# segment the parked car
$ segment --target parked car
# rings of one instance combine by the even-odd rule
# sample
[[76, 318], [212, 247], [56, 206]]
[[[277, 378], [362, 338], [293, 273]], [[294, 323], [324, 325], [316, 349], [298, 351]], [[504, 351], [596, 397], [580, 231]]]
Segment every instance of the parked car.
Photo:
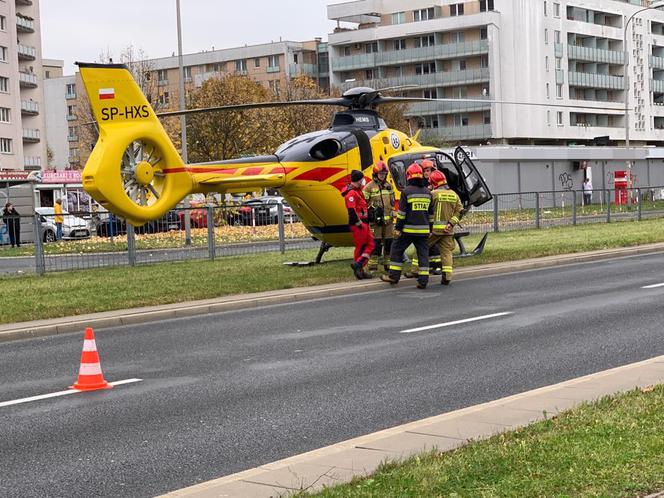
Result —
[[[66, 240], [88, 238], [91, 234], [89, 225], [87, 221], [79, 217], [70, 214], [63, 210], [62, 238]], [[42, 237], [44, 242], [52, 242], [56, 240], [56, 235], [55, 212], [53, 207], [39, 207], [34, 210], [39, 216], [43, 235]]]
[[[140, 234], [166, 232], [173, 230], [178, 230], [184, 225], [181, 225], [176, 211], [171, 210], [162, 218], [148, 222], [141, 226], [135, 228], [135, 233]], [[124, 220], [113, 215], [109, 214], [106, 218], [102, 220], [97, 224], [96, 233], [98, 237], [107, 237], [127, 234], [127, 226]]]
[[[207, 227], [207, 211], [205, 202], [193, 201], [190, 204], [189, 212], [191, 223], [191, 228], [203, 228]], [[181, 228], [184, 227], [185, 217], [185, 210], [181, 209], [177, 211]]]
[[274, 224], [278, 223], [278, 204], [283, 205], [284, 219], [287, 223], [297, 221], [297, 216], [293, 210], [284, 198], [280, 196], [264, 196], [245, 201], [240, 208], [240, 222], [245, 225], [250, 225], [254, 224], [259, 225]]

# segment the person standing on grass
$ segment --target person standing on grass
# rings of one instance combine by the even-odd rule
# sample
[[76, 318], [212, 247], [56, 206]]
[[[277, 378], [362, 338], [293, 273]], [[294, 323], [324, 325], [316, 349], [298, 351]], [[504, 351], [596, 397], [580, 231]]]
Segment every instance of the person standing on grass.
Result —
[[14, 206], [9, 202], [7, 202], [3, 210], [2, 219], [7, 226], [11, 247], [20, 247], [21, 243], [20, 238], [20, 216]]
[[592, 199], [593, 187], [590, 178], [586, 178], [584, 181], [582, 186], [583, 190], [583, 194], [584, 206], [592, 203]]
[[62, 240], [62, 228], [64, 220], [62, 206], [62, 202], [59, 198], [55, 201], [54, 210], [55, 214], [54, 218], [54, 222], [56, 226], [56, 240]]

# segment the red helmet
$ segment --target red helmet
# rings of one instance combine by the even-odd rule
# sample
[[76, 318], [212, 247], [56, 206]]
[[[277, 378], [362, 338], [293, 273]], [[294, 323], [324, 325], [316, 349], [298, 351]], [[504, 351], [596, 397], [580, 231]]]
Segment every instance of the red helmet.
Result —
[[376, 175], [379, 173], [383, 172], [387, 173], [388, 171], [387, 165], [382, 161], [378, 161], [373, 168], [373, 174]]
[[447, 184], [447, 180], [443, 172], [438, 170], [434, 170], [431, 174], [429, 178], [429, 182], [432, 187], [436, 188]]
[[408, 180], [415, 178], [423, 178], [423, 172], [422, 168], [419, 164], [415, 163], [412, 163], [408, 168], [406, 172], [407, 181]]
[[425, 159], [420, 162], [423, 171], [429, 169], [434, 169], [434, 165], [433, 162], [427, 159]]

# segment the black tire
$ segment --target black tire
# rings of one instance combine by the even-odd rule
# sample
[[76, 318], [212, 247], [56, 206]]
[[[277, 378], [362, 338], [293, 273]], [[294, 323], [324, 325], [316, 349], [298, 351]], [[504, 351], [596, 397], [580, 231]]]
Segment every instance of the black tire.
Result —
[[56, 238], [56, 237], [55, 233], [51, 230], [46, 230], [44, 233], [43, 238], [43, 242], [47, 243], [54, 242], [55, 242]]

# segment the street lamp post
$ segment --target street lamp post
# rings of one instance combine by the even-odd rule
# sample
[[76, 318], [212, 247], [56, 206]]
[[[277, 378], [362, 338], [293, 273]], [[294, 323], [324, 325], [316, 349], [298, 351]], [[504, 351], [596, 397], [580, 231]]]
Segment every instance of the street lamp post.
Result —
[[[627, 46], [627, 33], [629, 25], [636, 15], [647, 10], [655, 10], [661, 7], [664, 7], [664, 0], [658, 0], [651, 5], [634, 12], [628, 19], [625, 24], [624, 29], [623, 47], [624, 55], [624, 67], [625, 89], [625, 146], [628, 150], [630, 146], [630, 121], [629, 102], [630, 82], [628, 69], [629, 59], [629, 54]], [[628, 188], [631, 188], [631, 175], [632, 163], [631, 159], [627, 159], [628, 177]], [[631, 191], [628, 194], [628, 205], [631, 205]]]

